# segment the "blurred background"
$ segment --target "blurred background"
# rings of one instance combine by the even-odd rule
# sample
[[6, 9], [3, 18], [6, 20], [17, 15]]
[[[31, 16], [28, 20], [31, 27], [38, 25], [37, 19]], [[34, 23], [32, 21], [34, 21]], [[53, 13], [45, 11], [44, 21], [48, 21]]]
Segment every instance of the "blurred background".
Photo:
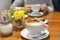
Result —
[[52, 0], [54, 7], [56, 11], [60, 11], [60, 0]]
[[[0, 0], [0, 10], [6, 9], [10, 9], [9, 8], [11, 5], [15, 0]], [[56, 11], [60, 11], [60, 0], [52, 0], [54, 7], [54, 8]]]
[[[55, 11], [60, 11], [60, 0], [52, 0], [54, 7]], [[12, 0], [11, 4], [12, 3], [15, 1], [13, 0]]]

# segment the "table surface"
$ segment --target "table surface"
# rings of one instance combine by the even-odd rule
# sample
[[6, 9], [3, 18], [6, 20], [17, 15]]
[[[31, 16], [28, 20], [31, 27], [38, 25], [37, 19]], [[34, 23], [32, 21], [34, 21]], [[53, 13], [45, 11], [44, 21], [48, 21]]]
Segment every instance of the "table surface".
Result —
[[[50, 13], [47, 15], [41, 17], [49, 20], [48, 24], [49, 26], [48, 25], [50, 34], [46, 39], [43, 40], [60, 40], [60, 12], [52, 12], [54, 13]], [[21, 30], [23, 30], [23, 28], [22, 28], [18, 31], [19, 30], [14, 30], [12, 34], [10, 36], [6, 36], [0, 37], [0, 40], [28, 40], [24, 38], [20, 35]], [[29, 19], [31, 18], [30, 16]]]

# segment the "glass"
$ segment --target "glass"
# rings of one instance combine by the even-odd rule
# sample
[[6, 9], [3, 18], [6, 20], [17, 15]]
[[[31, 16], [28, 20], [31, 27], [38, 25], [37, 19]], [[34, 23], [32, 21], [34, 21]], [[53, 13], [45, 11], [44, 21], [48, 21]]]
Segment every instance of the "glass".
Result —
[[8, 24], [11, 18], [11, 15], [10, 10], [3, 10], [1, 13], [1, 17], [3, 25], [4, 24]]

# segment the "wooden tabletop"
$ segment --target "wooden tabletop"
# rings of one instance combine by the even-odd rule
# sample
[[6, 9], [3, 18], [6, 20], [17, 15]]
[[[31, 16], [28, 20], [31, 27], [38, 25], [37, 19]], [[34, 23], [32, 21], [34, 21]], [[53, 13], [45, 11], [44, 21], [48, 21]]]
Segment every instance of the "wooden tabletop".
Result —
[[[52, 13], [47, 14], [49, 15], [42, 16], [43, 18], [48, 19], [49, 22], [48, 23], [49, 27], [48, 25], [50, 34], [46, 39], [43, 40], [60, 40], [60, 12], [54, 12]], [[19, 31], [15, 30], [14, 30], [10, 36], [6, 36], [0, 37], [0, 40], [28, 40], [26, 39], [22, 37], [21, 37], [20, 33], [22, 29], [22, 27]], [[30, 16], [29, 18], [31, 18]]]

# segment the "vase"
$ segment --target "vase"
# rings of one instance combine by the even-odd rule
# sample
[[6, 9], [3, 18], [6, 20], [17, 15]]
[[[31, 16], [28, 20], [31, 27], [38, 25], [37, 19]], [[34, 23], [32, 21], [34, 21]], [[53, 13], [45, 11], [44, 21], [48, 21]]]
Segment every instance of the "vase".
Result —
[[[19, 21], [14, 20], [13, 19], [12, 24], [14, 28], [19, 28], [17, 29], [22, 28], [23, 28], [24, 24], [24, 19], [20, 19]], [[20, 20], [21, 24], [18, 23]]]
[[10, 21], [11, 20], [11, 16], [9, 12], [7, 10], [3, 10], [1, 13], [1, 17], [0, 15], [1, 19], [0, 26], [0, 30], [1, 34], [6, 35], [8, 35], [12, 33], [13, 29], [12, 25]]

